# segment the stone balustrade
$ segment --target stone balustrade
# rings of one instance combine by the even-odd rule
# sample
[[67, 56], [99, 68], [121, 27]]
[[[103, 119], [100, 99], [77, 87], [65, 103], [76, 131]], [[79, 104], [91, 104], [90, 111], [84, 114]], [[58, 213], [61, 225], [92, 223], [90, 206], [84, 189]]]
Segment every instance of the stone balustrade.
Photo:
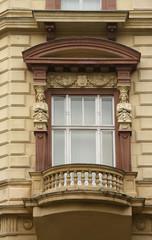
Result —
[[119, 192], [123, 192], [123, 188], [124, 176], [123, 171], [113, 168], [104, 166], [96, 165], [74, 164], [70, 164], [72, 165], [57, 166], [43, 172], [44, 176], [43, 175], [44, 181], [44, 189], [45, 191], [52, 190], [50, 191], [65, 189], [83, 188], [101, 189], [109, 191]]

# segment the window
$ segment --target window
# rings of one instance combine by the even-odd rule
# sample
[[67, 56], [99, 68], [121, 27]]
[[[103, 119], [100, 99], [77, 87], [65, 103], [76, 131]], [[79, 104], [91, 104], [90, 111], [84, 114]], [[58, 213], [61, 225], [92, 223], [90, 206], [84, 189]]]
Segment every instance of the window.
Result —
[[114, 148], [115, 140], [114, 115], [114, 100], [113, 96], [97, 95], [96, 96], [92, 95], [79, 96], [75, 95], [53, 95], [52, 98], [52, 151], [53, 158], [52, 161], [53, 166], [58, 165], [72, 163], [92, 163], [103, 164], [111, 166], [115, 166], [115, 159]]
[[101, 0], [62, 0], [61, 5], [61, 9], [64, 10], [92, 10], [90, 11], [95, 10], [101, 10]]

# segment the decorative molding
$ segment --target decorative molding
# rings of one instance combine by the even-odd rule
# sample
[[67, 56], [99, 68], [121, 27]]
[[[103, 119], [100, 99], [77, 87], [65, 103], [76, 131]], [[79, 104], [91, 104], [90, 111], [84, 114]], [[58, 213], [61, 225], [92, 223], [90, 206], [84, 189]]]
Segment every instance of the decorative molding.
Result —
[[49, 117], [48, 112], [48, 106], [46, 102], [45, 101], [45, 96], [44, 92], [45, 90], [45, 86], [41, 85], [37, 85], [35, 86], [36, 94], [36, 102], [33, 107], [33, 119], [35, 130], [47, 130], [48, 120]]
[[33, 225], [33, 220], [30, 215], [25, 217], [17, 215], [16, 216], [6, 215], [5, 216], [1, 216], [0, 221], [0, 237], [8, 236], [21, 235], [27, 235], [31, 234], [31, 235], [35, 234], [34, 223]]
[[100, 73], [56, 73], [52, 72], [54, 73], [48, 73], [47, 78], [47, 88], [98, 88], [105, 87], [107, 88], [116, 87], [117, 81], [117, 77], [115, 73], [104, 73], [106, 74]]
[[24, 229], [27, 230], [31, 230], [33, 226], [33, 221], [31, 219], [27, 218], [25, 218], [23, 224]]
[[141, 219], [137, 219], [136, 224], [136, 228], [141, 231], [143, 231], [145, 228], [146, 224], [145, 220], [140, 218]]
[[45, 23], [45, 27], [47, 36], [47, 41], [49, 41], [55, 39], [55, 24], [53, 23]]
[[116, 35], [117, 27], [117, 23], [108, 23], [107, 26], [107, 36], [109, 40], [116, 41]]
[[132, 113], [132, 108], [130, 103], [128, 103], [128, 93], [129, 87], [127, 86], [122, 86], [118, 88], [120, 92], [120, 97], [119, 95], [120, 103], [117, 104], [117, 115], [119, 130], [130, 130], [130, 129], [132, 122], [132, 118], [131, 111]]

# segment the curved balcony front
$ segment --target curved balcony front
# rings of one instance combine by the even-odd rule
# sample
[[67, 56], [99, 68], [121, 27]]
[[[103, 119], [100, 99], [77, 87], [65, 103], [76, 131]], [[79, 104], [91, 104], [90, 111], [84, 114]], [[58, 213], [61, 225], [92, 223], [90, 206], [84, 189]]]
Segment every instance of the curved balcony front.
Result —
[[[101, 231], [102, 233], [103, 239], [110, 240], [119, 240], [117, 239], [129, 240], [131, 235], [132, 207], [133, 198], [136, 197], [136, 190], [135, 183], [136, 173], [130, 172], [125, 172], [119, 169], [111, 167], [91, 164], [71, 164], [69, 165], [65, 165], [52, 167], [41, 172], [34, 172], [30, 174], [32, 179], [32, 195], [30, 199], [24, 199], [26, 206], [33, 206], [33, 218], [34, 216], [37, 234], [40, 240], [42, 239], [49, 240], [51, 235], [53, 240], [59, 240], [63, 235], [67, 240], [74, 239], [72, 240], [81, 239], [86, 240], [101, 239]], [[111, 229], [109, 232], [109, 225]]]

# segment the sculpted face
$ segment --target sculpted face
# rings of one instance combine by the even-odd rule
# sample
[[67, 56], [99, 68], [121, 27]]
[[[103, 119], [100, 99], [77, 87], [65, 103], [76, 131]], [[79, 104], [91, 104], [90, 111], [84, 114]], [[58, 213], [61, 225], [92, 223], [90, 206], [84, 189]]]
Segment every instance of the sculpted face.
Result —
[[41, 92], [37, 94], [37, 97], [38, 101], [43, 101], [45, 98], [44, 93]]
[[120, 94], [120, 98], [122, 102], [126, 102], [128, 100], [128, 96], [127, 93], [124, 92]]

